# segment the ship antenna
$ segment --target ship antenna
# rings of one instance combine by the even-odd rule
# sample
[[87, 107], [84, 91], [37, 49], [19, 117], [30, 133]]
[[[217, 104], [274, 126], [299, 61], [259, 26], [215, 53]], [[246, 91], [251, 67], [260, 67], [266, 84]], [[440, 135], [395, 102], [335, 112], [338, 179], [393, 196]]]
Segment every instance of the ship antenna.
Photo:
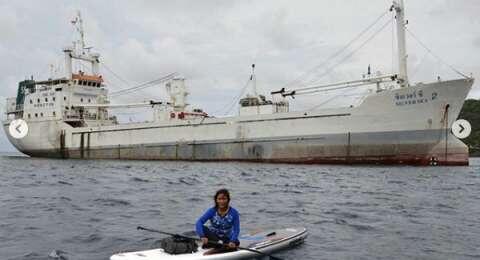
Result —
[[79, 38], [78, 42], [80, 45], [80, 49], [82, 54], [86, 54], [84, 52], [85, 48], [86, 50], [85, 45], [84, 33], [83, 24], [83, 20], [81, 16], [81, 12], [79, 11], [77, 11], [77, 17], [73, 20], [70, 22], [72, 23], [79, 34], [80, 36], [80, 40]]
[[252, 64], [252, 72], [251, 79], [253, 86], [253, 93], [256, 98], [257, 96], [256, 80], [255, 71], [255, 64]]

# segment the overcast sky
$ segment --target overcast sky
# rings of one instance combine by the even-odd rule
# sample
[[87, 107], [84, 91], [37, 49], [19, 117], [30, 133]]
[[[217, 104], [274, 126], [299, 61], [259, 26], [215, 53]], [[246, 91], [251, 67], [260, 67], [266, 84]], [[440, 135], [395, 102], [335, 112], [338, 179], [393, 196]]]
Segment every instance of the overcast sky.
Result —
[[[189, 102], [219, 115], [226, 112], [249, 78], [251, 64], [255, 63], [259, 91], [265, 93], [277, 89], [298, 78], [326, 83], [360, 78], [370, 63], [374, 71], [389, 73], [397, 70], [396, 57], [392, 58], [392, 32], [391, 13], [386, 14], [372, 30], [348, 49], [337, 60], [306, 75], [304, 74], [321, 64], [330, 56], [339, 50], [389, 8], [391, 0], [284, 1], [279, 0], [263, 1], [205, 1], [10, 1], [0, 0], [0, 104], [4, 113], [5, 98], [15, 96], [18, 82], [32, 75], [38, 80], [50, 77], [50, 64], [57, 66], [57, 74], [62, 74], [63, 55], [62, 48], [70, 44], [75, 34], [70, 22], [78, 9], [83, 15], [87, 44], [101, 54], [101, 61], [131, 86], [157, 78], [172, 72], [177, 72], [184, 76], [191, 94]], [[408, 28], [442, 60], [459, 70], [478, 79], [480, 75], [480, 0], [405, 0]], [[435, 81], [438, 75], [445, 79], [460, 77], [446, 65], [431, 55], [407, 34], [408, 67], [411, 83]], [[126, 102], [165, 97], [163, 86], [157, 87], [114, 100], [112, 102]], [[359, 46], [384, 24], [388, 24], [378, 35], [325, 76], [325, 70], [336, 64]], [[111, 90], [123, 89], [128, 85], [103, 68], [102, 72]], [[318, 99], [295, 99], [294, 108], [309, 108], [322, 101]], [[13, 150], [2, 131], [0, 135], [0, 150]], [[480, 90], [477, 80], [469, 97], [480, 98]]]

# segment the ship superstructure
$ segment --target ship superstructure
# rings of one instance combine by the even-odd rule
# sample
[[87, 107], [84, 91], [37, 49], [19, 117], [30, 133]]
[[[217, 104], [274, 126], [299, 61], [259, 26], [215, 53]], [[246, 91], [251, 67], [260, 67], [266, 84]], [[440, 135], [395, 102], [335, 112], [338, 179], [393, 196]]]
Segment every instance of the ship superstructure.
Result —
[[[85, 48], [80, 15], [76, 20], [81, 37], [75, 46], [64, 49], [66, 72], [65, 77], [43, 81], [27, 80], [20, 82], [17, 97], [8, 99], [7, 110], [7, 120], [2, 123], [11, 143], [20, 151], [30, 156], [68, 158], [107, 159], [195, 160], [202, 161], [245, 161], [291, 163], [366, 163], [432, 165], [468, 165], [468, 147], [450, 133], [451, 126], [457, 117], [474, 81], [469, 76], [461, 79], [411, 85], [408, 80], [405, 35], [404, 9], [402, 1], [394, 1], [392, 9], [396, 14], [399, 61], [399, 73], [390, 75], [369, 76], [363, 79], [318, 86], [286, 89], [271, 92], [271, 99], [258, 94], [254, 86], [254, 92], [239, 100], [239, 116], [217, 118], [209, 115], [200, 109], [191, 107], [187, 102], [188, 94], [184, 79], [172, 73], [161, 79], [165, 83], [170, 100], [166, 102], [154, 101], [130, 104], [110, 104], [107, 87], [98, 71], [100, 55]], [[365, 85], [376, 85], [376, 90], [367, 96], [359, 105], [341, 108], [300, 111], [290, 111], [288, 97], [309, 93]], [[153, 111], [153, 119], [147, 122], [129, 123], [119, 123], [116, 117], [109, 114], [109, 110], [116, 107], [150, 107]], [[72, 60], [81, 60], [90, 63], [92, 72], [72, 71]], [[255, 85], [255, 72], [250, 78]]]

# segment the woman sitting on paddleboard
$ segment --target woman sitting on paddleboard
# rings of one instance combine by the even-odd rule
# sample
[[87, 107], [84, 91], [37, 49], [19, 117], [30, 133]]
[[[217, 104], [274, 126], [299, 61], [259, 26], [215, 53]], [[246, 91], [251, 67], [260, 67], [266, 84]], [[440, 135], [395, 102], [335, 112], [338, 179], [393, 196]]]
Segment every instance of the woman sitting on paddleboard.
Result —
[[[225, 189], [221, 189], [216, 192], [214, 198], [215, 206], [207, 210], [196, 222], [196, 232], [201, 237], [203, 245], [206, 246], [209, 241], [214, 242], [222, 241], [224, 245], [228, 245], [228, 247], [234, 249], [239, 246], [239, 242], [238, 238], [240, 231], [240, 223], [238, 211], [229, 205], [230, 197], [229, 191]], [[208, 227], [203, 224], [210, 220], [210, 226]]]

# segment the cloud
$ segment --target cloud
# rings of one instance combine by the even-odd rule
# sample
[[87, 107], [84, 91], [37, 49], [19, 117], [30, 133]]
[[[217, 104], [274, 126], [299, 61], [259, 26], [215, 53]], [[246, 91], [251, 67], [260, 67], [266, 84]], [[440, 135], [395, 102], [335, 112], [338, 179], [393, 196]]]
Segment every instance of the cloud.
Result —
[[480, 48], [480, 36], [479, 36], [475, 38], [472, 43], [473, 43], [473, 46], [477, 48]]
[[0, 15], [0, 31], [2, 34], [2, 41], [0, 42], [0, 46], [10, 41], [15, 38], [17, 32], [16, 28], [18, 23], [17, 18], [14, 14], [14, 12], [11, 7], [10, 7], [3, 5], [4, 6], [0, 6], [0, 13], [3, 15]]

